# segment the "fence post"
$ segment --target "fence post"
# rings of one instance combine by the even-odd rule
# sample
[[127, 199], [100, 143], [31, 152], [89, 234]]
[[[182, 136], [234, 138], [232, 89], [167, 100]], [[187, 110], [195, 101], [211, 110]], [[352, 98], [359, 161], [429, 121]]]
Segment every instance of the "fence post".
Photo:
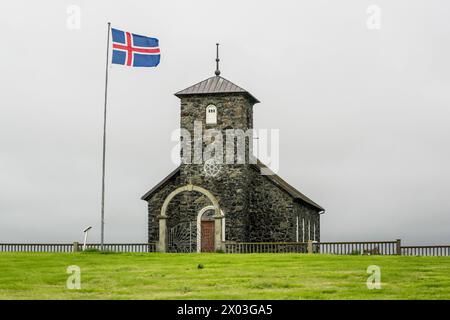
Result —
[[396, 239], [396, 255], [401, 255], [401, 239]]
[[313, 252], [313, 242], [312, 240], [308, 240], [307, 245], [307, 252], [310, 254], [314, 253]]
[[79, 243], [77, 242], [73, 242], [73, 252], [78, 252], [79, 250]]

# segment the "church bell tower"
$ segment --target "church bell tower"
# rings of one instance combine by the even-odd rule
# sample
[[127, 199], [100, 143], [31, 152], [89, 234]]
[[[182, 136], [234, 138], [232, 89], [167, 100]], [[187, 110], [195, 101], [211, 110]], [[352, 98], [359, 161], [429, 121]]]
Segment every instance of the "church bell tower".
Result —
[[[180, 128], [188, 133], [191, 139], [187, 145], [191, 145], [191, 152], [187, 155], [182, 153], [182, 162], [180, 168], [180, 179], [186, 183], [190, 183], [204, 187], [223, 199], [223, 203], [233, 204], [233, 207], [226, 208], [228, 216], [239, 215], [241, 219], [246, 220], [249, 186], [251, 171], [249, 162], [253, 142], [251, 136], [244, 136], [245, 152], [245, 160], [237, 156], [238, 139], [232, 141], [236, 144], [236, 150], [233, 146], [231, 155], [227, 143], [232, 143], [229, 138], [227, 142], [227, 133], [248, 133], [248, 129], [253, 129], [253, 105], [260, 102], [249, 92], [221, 76], [221, 72], [219, 68], [219, 44], [216, 44], [216, 69], [213, 76], [174, 94], [181, 100], [180, 119]], [[222, 164], [208, 158], [208, 137], [208, 130], [221, 133], [223, 151]], [[230, 227], [229, 237], [233, 238], [233, 233], [241, 233], [241, 237], [247, 232], [237, 225]], [[186, 205], [195, 200], [187, 193], [185, 201]], [[217, 142], [215, 134], [213, 140]]]
[[[227, 134], [233, 134], [238, 135], [243, 133], [247, 133], [245, 151], [246, 159], [245, 163], [248, 163], [248, 157], [251, 152], [252, 141], [248, 135], [249, 129], [253, 129], [253, 105], [260, 102], [247, 91], [228, 80], [220, 76], [219, 61], [220, 63], [218, 47], [220, 45], [216, 43], [217, 49], [215, 76], [209, 78], [176, 93], [174, 95], [181, 99], [180, 124], [181, 129], [187, 130], [191, 139], [191, 143], [190, 154], [183, 154], [185, 164], [190, 164], [194, 167], [197, 165], [204, 165], [208, 158], [205, 153], [209, 140], [208, 131], [214, 130], [221, 133], [221, 137], [223, 146], [223, 157], [219, 164], [243, 164], [243, 161], [238, 161], [237, 156], [228, 154], [227, 159], [227, 142], [230, 143], [233, 141], [227, 141]], [[202, 141], [201, 153], [199, 147]], [[214, 140], [217, 140], [214, 135]]]

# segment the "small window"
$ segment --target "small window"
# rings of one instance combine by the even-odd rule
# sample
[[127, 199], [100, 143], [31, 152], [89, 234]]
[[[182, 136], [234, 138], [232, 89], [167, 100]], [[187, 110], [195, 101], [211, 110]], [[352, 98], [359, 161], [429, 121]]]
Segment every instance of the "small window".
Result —
[[206, 124], [217, 124], [217, 110], [216, 106], [212, 105], [208, 105], [206, 109]]

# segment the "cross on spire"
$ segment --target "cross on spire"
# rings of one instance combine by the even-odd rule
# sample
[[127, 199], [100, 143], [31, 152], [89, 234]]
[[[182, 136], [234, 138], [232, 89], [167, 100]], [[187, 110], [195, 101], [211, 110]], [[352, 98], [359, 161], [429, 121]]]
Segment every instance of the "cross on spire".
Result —
[[220, 75], [219, 64], [220, 59], [219, 58], [219, 43], [216, 43], [216, 66], [215, 75], [218, 76]]

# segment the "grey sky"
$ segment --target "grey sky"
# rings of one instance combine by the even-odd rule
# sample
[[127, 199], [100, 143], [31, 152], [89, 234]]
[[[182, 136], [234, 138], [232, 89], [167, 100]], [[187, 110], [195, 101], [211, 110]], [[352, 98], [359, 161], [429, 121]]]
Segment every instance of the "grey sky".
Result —
[[[262, 102], [255, 106], [255, 128], [280, 128], [280, 176], [327, 209], [322, 219], [322, 240], [386, 240], [401, 238], [407, 243], [450, 243], [450, 95], [450, 3], [446, 1], [363, 1], [142, 1], [73, 1], [2, 1], [0, 5], [0, 34], [3, 44], [0, 53], [0, 242], [70, 242], [82, 239], [82, 228], [93, 225], [92, 240], [99, 241], [102, 118], [106, 31], [106, 21], [111, 21], [114, 27], [159, 38], [162, 54], [160, 67], [153, 69], [131, 69], [114, 65], [110, 69], [107, 166], [106, 242], [144, 242], [146, 238], [146, 204], [139, 197], [176, 167], [170, 160], [171, 133], [179, 124], [179, 100], [172, 93], [213, 75], [215, 43], [221, 42], [221, 70], [223, 76], [248, 90]], [[81, 7], [81, 30], [66, 29], [67, 7], [73, 4]], [[381, 30], [368, 30], [366, 8], [373, 3], [381, 8]]]

